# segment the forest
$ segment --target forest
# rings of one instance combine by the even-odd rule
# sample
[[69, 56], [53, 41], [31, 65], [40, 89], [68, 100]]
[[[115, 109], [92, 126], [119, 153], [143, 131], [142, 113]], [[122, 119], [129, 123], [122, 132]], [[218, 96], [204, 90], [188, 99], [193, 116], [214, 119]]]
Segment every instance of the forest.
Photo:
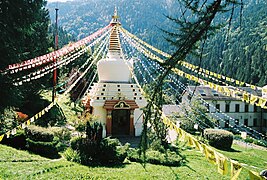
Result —
[[[214, 21], [218, 29], [210, 36], [205, 43], [201, 66], [207, 69], [242, 81], [260, 86], [267, 85], [267, 62], [263, 60], [267, 58], [267, 35], [266, 26], [267, 20], [266, 1], [262, 0], [244, 0], [242, 10], [238, 5], [233, 14], [230, 25], [229, 14], [233, 13], [229, 11], [218, 16]], [[57, 5], [60, 10], [59, 22], [63, 29], [77, 39], [80, 39], [92, 33], [101, 27], [109, 23], [115, 7], [118, 7], [118, 12], [122, 26], [143, 40], [160, 49], [169, 53], [173, 52], [174, 47], [167, 42], [168, 36], [164, 31], [171, 31], [178, 27], [167, 17], [180, 18], [182, 10], [178, 0], [174, 0], [144, 1], [140, 0], [134, 1], [121, 0], [111, 1], [107, 0], [99, 1], [87, 0], [85, 1], [72, 1], [61, 3], [49, 3], [47, 7], [50, 13], [51, 21], [54, 21], [55, 15], [54, 9]], [[200, 65], [199, 56], [189, 56], [187, 61], [196, 65]]]

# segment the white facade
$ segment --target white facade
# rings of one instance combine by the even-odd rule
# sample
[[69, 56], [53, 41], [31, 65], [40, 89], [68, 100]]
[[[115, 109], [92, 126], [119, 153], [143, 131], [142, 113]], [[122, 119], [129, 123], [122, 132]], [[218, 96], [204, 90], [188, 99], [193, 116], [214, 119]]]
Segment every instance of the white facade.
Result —
[[[195, 97], [200, 97], [204, 100], [209, 104], [208, 109], [208, 113], [215, 118], [219, 115], [223, 120], [218, 121], [220, 127], [226, 128], [229, 126], [228, 123], [233, 126], [238, 125], [244, 125], [252, 128], [263, 133], [267, 131], [267, 112], [265, 109], [261, 109], [260, 107], [249, 104], [231, 97], [229, 97], [217, 92], [206, 86], [197, 86], [195, 93]], [[240, 87], [238, 88], [243, 89], [255, 95], [261, 96], [261, 91], [256, 91], [249, 88]], [[234, 120], [225, 119], [225, 116], [219, 113], [214, 113], [219, 110], [234, 119]], [[194, 90], [195, 86], [188, 86], [189, 91]], [[188, 98], [188, 93], [185, 93], [183, 100], [185, 102], [184, 98]]]

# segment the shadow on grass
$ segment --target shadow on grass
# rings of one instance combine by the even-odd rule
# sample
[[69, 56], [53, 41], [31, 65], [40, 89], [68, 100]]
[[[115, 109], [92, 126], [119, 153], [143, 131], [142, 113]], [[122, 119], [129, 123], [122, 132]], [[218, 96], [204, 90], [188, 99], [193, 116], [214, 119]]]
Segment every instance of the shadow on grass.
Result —
[[232, 148], [227, 148], [229, 149], [218, 149], [220, 150], [228, 152], [243, 152]]

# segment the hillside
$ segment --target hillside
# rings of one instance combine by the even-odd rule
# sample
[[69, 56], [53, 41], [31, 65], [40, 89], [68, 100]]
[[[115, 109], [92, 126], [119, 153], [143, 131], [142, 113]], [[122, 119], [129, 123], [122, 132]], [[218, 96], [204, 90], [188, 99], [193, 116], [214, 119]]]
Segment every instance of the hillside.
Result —
[[[263, 60], [267, 58], [267, 33], [266, 29], [267, 15], [266, 1], [262, 0], [255, 1], [253, 0], [245, 0], [242, 13], [239, 7], [235, 9], [228, 40], [226, 42], [226, 37], [228, 30], [227, 23], [230, 12], [220, 16], [216, 19], [215, 23], [221, 23], [227, 25], [223, 28], [216, 31], [215, 35], [209, 38], [205, 45], [204, 57], [202, 61], [201, 66], [213, 71], [244, 81], [262, 86], [267, 84], [267, 62]], [[59, 13], [59, 23], [66, 31], [79, 39], [94, 32], [99, 28], [104, 26], [109, 23], [115, 6], [117, 6], [120, 17], [123, 27], [154, 46], [159, 48], [167, 52], [172, 52], [175, 48], [170, 46], [165, 39], [166, 35], [160, 30], [163, 29], [169, 31], [175, 30], [176, 25], [165, 16], [180, 17], [181, 12], [178, 1], [174, 0], [144, 1], [139, 0], [135, 1], [119, 0], [114, 1], [106, 0], [100, 1], [86, 0], [79, 0], [62, 3], [58, 3]], [[48, 6], [52, 20], [54, 20], [54, 8], [58, 5], [55, 3], [49, 3]], [[199, 57], [192, 57], [187, 60], [199, 66]], [[242, 16], [242, 22], [240, 27], [240, 16]]]
[[[229, 175], [225, 176], [220, 175], [217, 171], [217, 167], [209, 163], [202, 154], [194, 150], [187, 150], [182, 152], [187, 156], [188, 163], [184, 166], [178, 167], [172, 167], [148, 164], [145, 169], [141, 164], [132, 162], [130, 163], [126, 163], [122, 166], [116, 167], [88, 167], [67, 161], [63, 159], [59, 159], [53, 160], [34, 155], [27, 152], [18, 150], [0, 144], [0, 178], [5, 179], [84, 179], [141, 179], [214, 179], [230, 179]], [[261, 168], [259, 169], [255, 169], [250, 167], [250, 169], [259, 170], [266, 167], [266, 158], [264, 158], [265, 151], [243, 148], [234, 145], [235, 150], [232, 152], [222, 152], [235, 157], [235, 159], [244, 162], [244, 157], [247, 157], [245, 163]], [[247, 171], [243, 170], [241, 173], [240, 179], [245, 179], [248, 175]]]

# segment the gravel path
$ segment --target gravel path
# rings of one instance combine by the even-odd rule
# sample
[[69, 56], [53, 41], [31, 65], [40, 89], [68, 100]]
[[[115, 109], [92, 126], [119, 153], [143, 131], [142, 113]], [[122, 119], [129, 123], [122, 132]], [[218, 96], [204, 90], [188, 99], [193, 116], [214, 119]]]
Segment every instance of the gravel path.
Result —
[[251, 143], [247, 143], [242, 141], [234, 140], [233, 143], [241, 146], [247, 148], [257, 149], [262, 150], [266, 150], [267, 152], [267, 148], [265, 147], [259, 146]]

